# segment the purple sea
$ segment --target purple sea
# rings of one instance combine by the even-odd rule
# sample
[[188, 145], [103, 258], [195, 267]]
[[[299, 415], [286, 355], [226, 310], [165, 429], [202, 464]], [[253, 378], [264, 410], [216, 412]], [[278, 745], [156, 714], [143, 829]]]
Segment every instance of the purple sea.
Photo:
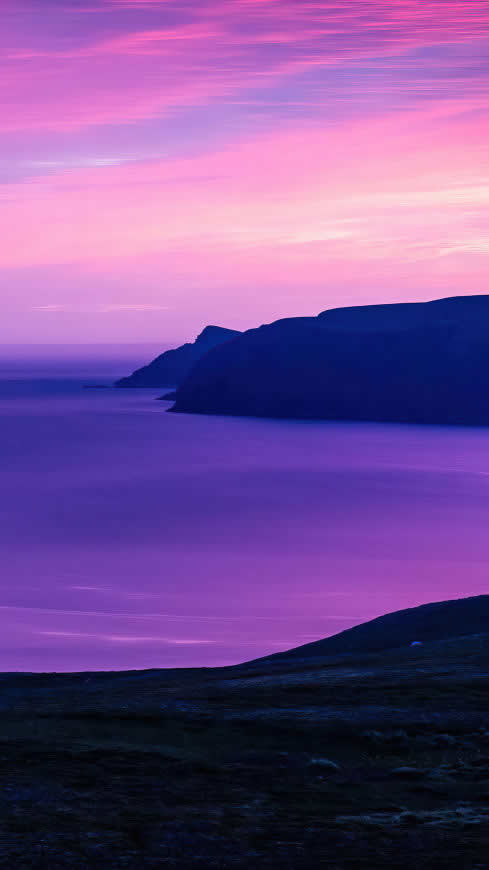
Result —
[[54, 671], [227, 665], [321, 638], [385, 612], [429, 601], [489, 592], [489, 430], [482, 429], [296, 422], [167, 414], [168, 403], [155, 400], [162, 390], [83, 389], [83, 384], [109, 383], [152, 356], [154, 349], [117, 352], [107, 349], [54, 355], [4, 348], [0, 362], [0, 562], [0, 670]]

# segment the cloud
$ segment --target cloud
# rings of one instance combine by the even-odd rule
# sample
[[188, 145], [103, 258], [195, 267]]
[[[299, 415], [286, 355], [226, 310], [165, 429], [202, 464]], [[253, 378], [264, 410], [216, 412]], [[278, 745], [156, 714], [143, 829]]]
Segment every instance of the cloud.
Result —
[[173, 286], [209, 281], [255, 280], [258, 273], [267, 281], [275, 268], [275, 280], [301, 280], [305, 265], [310, 276], [324, 266], [326, 258], [339, 263], [360, 263], [412, 264], [439, 257], [439, 251], [455, 249], [466, 258], [484, 256], [485, 248], [478, 240], [484, 237], [489, 208], [488, 163], [482, 118], [453, 119], [450, 107], [445, 117], [439, 112], [407, 113], [391, 118], [351, 121], [330, 131], [307, 123], [193, 158], [87, 168], [51, 175], [49, 179], [8, 186], [13, 200], [6, 204], [0, 267], [68, 263], [117, 262], [122, 275], [127, 258], [159, 257], [164, 266], [160, 280], [165, 282], [165, 306], [151, 299], [113, 298], [101, 304], [96, 287], [82, 304], [62, 297], [34, 303], [36, 310], [48, 313], [81, 312], [98, 314], [165, 311], [179, 304]]
[[[32, 26], [25, 32], [7, 22], [1, 41], [4, 59], [0, 68], [2, 85], [0, 129], [4, 132], [29, 129], [69, 131], [93, 125], [119, 124], [172, 115], [178, 108], [204, 105], [241, 96], [251, 89], [266, 107], [268, 90], [307, 74], [314, 77], [319, 88], [325, 74], [332, 69], [344, 69], [346, 87], [350, 76], [362, 76], [361, 65], [399, 59], [413, 66], [409, 83], [391, 67], [390, 89], [402, 96], [408, 86], [420, 101], [429, 99], [431, 86], [483, 99], [486, 95], [487, 57], [484, 41], [489, 39], [489, 0], [469, 4], [460, 0], [400, 0], [386, 4], [383, 0], [353, 0], [347, 4], [327, 0], [225, 0], [194, 0], [185, 4], [111, 1], [94, 7], [101, 13], [111, 11], [111, 33], [108, 37], [105, 15], [86, 14], [84, 27], [69, 27], [70, 3], [60, 8], [50, 0], [46, 0], [42, 16], [31, 6]], [[459, 49], [469, 43], [481, 45], [479, 60]], [[376, 91], [377, 99], [382, 102], [385, 80]], [[449, 50], [448, 63], [442, 57]], [[302, 96], [307, 104], [307, 89]], [[430, 49], [432, 57], [423, 56]]]
[[62, 304], [49, 304], [32, 306], [32, 310], [49, 313], [76, 313], [105, 314], [125, 312], [156, 312], [169, 310], [168, 306], [140, 303], [103, 304], [89, 305], [73, 305], [61, 303]]
[[353, 303], [365, 293], [428, 293], [486, 290], [489, 155], [488, 151], [489, 0], [350, 0], [84, 0], [21, 0], [8, 6], [0, 35], [0, 194], [4, 309], [21, 315], [51, 336], [75, 323], [92, 323], [100, 335], [117, 334], [117, 324], [148, 323], [159, 310], [184, 318], [207, 316], [209, 306], [222, 317], [245, 311], [248, 323], [276, 313], [295, 299], [303, 312], [316, 309], [326, 283], [339, 301], [345, 286]]
[[120, 635], [101, 633], [92, 633], [73, 631], [49, 630], [43, 630], [36, 632], [40, 635], [55, 638], [72, 639], [76, 640], [83, 639], [124, 644], [143, 644], [148, 643], [152, 644], [156, 643], [166, 645], [181, 645], [185, 646], [196, 645], [209, 645], [216, 642], [212, 640], [188, 638], [171, 638], [154, 635], [147, 636], [125, 635]]

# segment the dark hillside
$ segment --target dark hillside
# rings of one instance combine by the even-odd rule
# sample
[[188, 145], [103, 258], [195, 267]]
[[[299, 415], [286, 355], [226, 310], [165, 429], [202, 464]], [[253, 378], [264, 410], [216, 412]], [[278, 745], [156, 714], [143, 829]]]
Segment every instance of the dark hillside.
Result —
[[[285, 870], [394, 870], [483, 870], [489, 850], [489, 634], [472, 637], [428, 642], [423, 646], [311, 659], [277, 658], [229, 668], [55, 675], [0, 674], [0, 753], [2, 784], [0, 791], [0, 867], [60, 870], [177, 868], [181, 870]], [[456, 611], [464, 602], [453, 602]]]
[[339, 633], [333, 636], [310, 643], [283, 653], [276, 654], [273, 658], [301, 658], [320, 657], [348, 653], [364, 653], [375, 652], [408, 646], [414, 641], [425, 643], [452, 638], [483, 634], [489, 635], [489, 594], [467, 598], [431, 603], [387, 614]]

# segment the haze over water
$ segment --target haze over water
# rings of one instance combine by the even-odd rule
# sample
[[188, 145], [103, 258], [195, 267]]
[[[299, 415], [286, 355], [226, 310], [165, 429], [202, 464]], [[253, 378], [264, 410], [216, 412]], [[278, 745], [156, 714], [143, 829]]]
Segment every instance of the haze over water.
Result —
[[108, 382], [132, 369], [140, 359], [112, 360], [107, 349], [99, 359], [62, 361], [24, 359], [17, 353], [0, 360], [1, 535], [0, 670], [58, 671], [231, 664], [323, 637], [385, 612], [433, 600], [488, 592], [489, 546], [487, 515], [489, 492], [489, 432], [483, 429], [295, 422], [166, 414], [167, 403], [154, 401], [162, 390], [82, 390], [82, 383]]

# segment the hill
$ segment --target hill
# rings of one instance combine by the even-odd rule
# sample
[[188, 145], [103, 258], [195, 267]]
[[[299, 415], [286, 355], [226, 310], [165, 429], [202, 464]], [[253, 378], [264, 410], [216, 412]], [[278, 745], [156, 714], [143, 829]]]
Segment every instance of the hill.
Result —
[[173, 411], [181, 412], [298, 418], [485, 425], [489, 423], [489, 296], [465, 296], [420, 303], [364, 306], [325, 311], [316, 317], [290, 318], [244, 332], [232, 341], [215, 348], [199, 361], [178, 389]]
[[[0, 791], [0, 868], [27, 867], [76, 870], [102, 866], [108, 870], [170, 867], [247, 870], [309, 870], [326, 865], [334, 870], [399, 870], [485, 868], [489, 846], [489, 633], [464, 638], [457, 635], [479, 626], [474, 615], [478, 606], [487, 611], [487, 595], [480, 598], [431, 604], [447, 627], [437, 632], [458, 632], [445, 640], [427, 640], [423, 646], [310, 657], [279, 656], [232, 667], [109, 673], [0, 675], [0, 734], [3, 787]], [[435, 631], [434, 614], [415, 623]]]
[[313, 642], [270, 657], [274, 659], [303, 659], [325, 657], [348, 653], [359, 654], [389, 650], [408, 646], [413, 642], [427, 643], [446, 639], [484, 634], [489, 636], [489, 594], [471, 597], [431, 603], [390, 613], [353, 627], [330, 637]]
[[199, 335], [194, 343], [187, 343], [177, 348], [169, 350], [161, 354], [147, 365], [137, 370], [129, 376], [116, 381], [115, 387], [126, 388], [150, 387], [155, 388], [178, 385], [186, 377], [195, 363], [209, 350], [224, 342], [240, 334], [238, 331], [216, 326], [208, 325]]

